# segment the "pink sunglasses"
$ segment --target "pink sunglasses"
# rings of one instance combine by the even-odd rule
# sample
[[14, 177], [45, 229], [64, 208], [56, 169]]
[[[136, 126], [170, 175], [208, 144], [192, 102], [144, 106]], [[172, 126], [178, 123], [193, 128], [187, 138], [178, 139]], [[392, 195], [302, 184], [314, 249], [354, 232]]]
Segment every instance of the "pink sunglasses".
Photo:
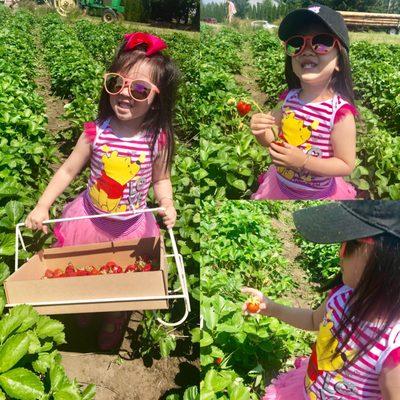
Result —
[[337, 38], [337, 37], [331, 34], [327, 33], [322, 34], [306, 35], [297, 35], [290, 38], [284, 42], [286, 54], [292, 57], [296, 57], [302, 54], [308, 42], [315, 53], [320, 55], [324, 55], [328, 53], [334, 48], [336, 44], [340, 47], [340, 43]]
[[104, 75], [104, 87], [107, 93], [111, 95], [116, 95], [122, 92], [125, 87], [128, 86], [129, 93], [131, 97], [135, 100], [140, 102], [148, 99], [152, 92], [159, 94], [160, 92], [156, 85], [155, 85], [149, 81], [142, 79], [130, 79], [123, 76], [117, 73], [108, 73]]

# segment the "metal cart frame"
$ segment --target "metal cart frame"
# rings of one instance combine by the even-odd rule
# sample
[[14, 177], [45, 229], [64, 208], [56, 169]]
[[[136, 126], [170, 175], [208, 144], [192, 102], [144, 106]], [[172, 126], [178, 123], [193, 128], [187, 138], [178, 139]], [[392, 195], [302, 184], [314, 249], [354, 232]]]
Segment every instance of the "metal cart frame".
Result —
[[[84, 300], [62, 301], [54, 301], [25, 303], [34, 306], [60, 305], [77, 304], [117, 302], [134, 301], [162, 300], [183, 299], [185, 306], [185, 312], [182, 318], [176, 322], [167, 322], [158, 317], [157, 320], [162, 325], [170, 327], [174, 327], [183, 323], [191, 310], [183, 259], [182, 255], [179, 253], [173, 231], [169, 227], [168, 231], [172, 246], [173, 254], [166, 254], [166, 258], [173, 258], [176, 264], [180, 286], [177, 290], [168, 290], [168, 294], [163, 296], [150, 296], [134, 297], [112, 298], [107, 298]], [[114, 216], [134, 215], [149, 212], [165, 211], [161, 206], [160, 208], [144, 209], [140, 209], [129, 211], [110, 214], [101, 214], [68, 218], [52, 219], [43, 221], [43, 224], [50, 224], [54, 223], [85, 219], [91, 219]], [[26, 247], [21, 232], [21, 228], [25, 226], [25, 223], [18, 223], [15, 230], [16, 234], [15, 247], [15, 272], [19, 267], [19, 242], [23, 248], [26, 252]], [[6, 304], [5, 306], [11, 308], [19, 304]]]

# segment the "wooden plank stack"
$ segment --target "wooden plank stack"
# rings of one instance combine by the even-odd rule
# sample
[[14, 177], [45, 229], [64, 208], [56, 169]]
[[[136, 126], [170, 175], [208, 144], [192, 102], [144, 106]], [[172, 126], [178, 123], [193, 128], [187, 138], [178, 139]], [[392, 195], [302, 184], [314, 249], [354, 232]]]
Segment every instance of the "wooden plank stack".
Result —
[[399, 28], [400, 26], [400, 14], [390, 14], [372, 13], [358, 12], [340, 11], [347, 25], [354, 26], [376, 27]]

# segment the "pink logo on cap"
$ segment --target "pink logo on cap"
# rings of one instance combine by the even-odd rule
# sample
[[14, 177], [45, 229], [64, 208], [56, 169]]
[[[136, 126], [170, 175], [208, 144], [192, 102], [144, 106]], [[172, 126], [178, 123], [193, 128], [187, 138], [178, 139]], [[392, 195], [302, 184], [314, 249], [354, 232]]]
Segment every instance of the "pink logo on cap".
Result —
[[315, 13], [319, 13], [320, 9], [320, 7], [316, 6], [312, 7], [307, 8]]

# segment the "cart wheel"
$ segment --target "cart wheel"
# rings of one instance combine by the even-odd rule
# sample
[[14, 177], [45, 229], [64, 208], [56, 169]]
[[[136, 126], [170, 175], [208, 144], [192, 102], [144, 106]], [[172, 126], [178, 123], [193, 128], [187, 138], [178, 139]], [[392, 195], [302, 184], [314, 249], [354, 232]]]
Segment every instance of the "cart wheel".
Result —
[[106, 23], [110, 23], [116, 20], [117, 20], [117, 15], [114, 10], [110, 9], [106, 9], [103, 14], [102, 20]]
[[75, 1], [76, 0], [54, 0], [54, 5], [58, 13], [63, 16], [67, 16], [70, 13], [76, 9], [77, 5]]
[[393, 27], [389, 29], [388, 32], [390, 35], [394, 35], [399, 34], [400, 31], [396, 28]]

